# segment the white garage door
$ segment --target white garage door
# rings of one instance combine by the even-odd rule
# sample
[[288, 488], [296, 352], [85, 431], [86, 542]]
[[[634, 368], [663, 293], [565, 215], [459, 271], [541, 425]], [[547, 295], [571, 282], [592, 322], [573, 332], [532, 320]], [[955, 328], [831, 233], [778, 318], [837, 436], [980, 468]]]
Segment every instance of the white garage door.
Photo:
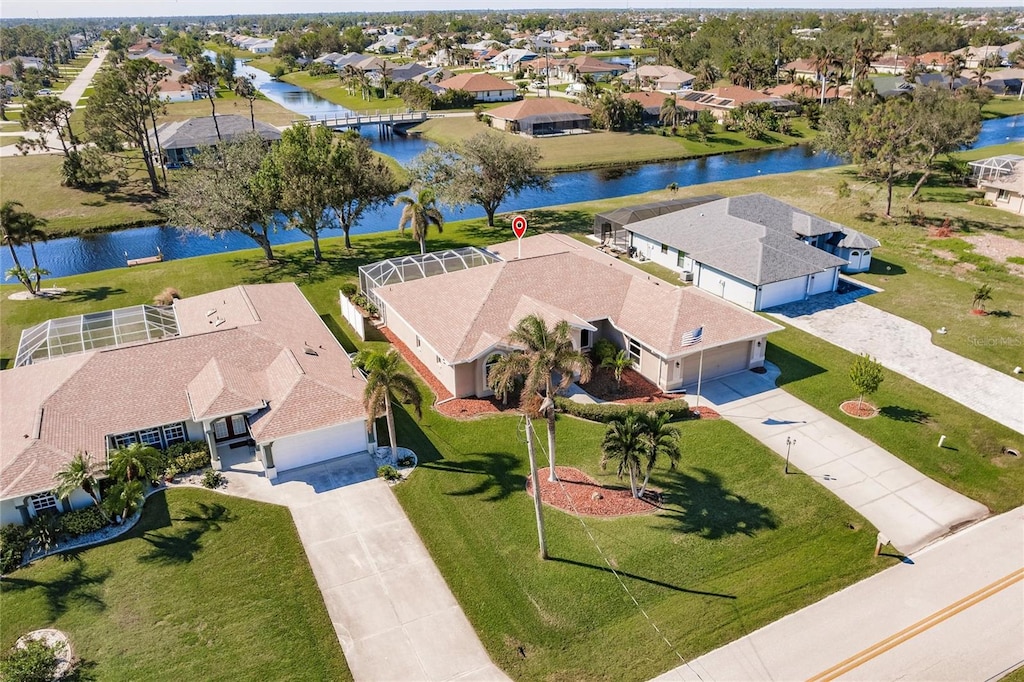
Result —
[[760, 303], [760, 310], [763, 310], [795, 301], [803, 300], [807, 289], [807, 281], [806, 276], [767, 284], [762, 287]]
[[[705, 381], [747, 369], [749, 361], [750, 341], [745, 341], [724, 346], [705, 351], [703, 362], [703, 380]], [[697, 383], [700, 363], [698, 353], [685, 358], [683, 368], [683, 385], [693, 385]]]
[[281, 439], [274, 442], [272, 452], [275, 466], [278, 471], [288, 470], [367, 450], [367, 435], [364, 421], [359, 421]]

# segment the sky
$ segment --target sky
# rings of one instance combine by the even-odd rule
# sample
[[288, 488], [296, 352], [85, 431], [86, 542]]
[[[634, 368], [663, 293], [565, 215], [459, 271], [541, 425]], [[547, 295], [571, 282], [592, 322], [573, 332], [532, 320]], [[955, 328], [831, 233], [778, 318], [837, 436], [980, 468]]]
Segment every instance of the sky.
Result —
[[702, 8], [819, 9], [823, 6], [848, 8], [921, 9], [939, 7], [1022, 7], [1022, 0], [889, 0], [828, 0], [653, 0], [429, 0], [377, 0], [372, 6], [351, 0], [152, 0], [142, 2], [136, 0], [3, 0], [0, 4], [0, 18], [109, 17], [170, 16], [295, 13], [329, 13], [351, 11], [375, 11], [493, 9], [510, 10], [543, 8], [578, 9], [667, 8], [695, 9]]

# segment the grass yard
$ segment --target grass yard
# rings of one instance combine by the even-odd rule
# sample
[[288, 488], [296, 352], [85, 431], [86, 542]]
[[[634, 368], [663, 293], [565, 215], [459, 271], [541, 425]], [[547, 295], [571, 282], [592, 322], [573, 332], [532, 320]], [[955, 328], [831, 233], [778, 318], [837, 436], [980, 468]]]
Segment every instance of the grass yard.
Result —
[[121, 540], [59, 557], [50, 557], [0, 580], [0, 640], [5, 651], [24, 632], [50, 626], [68, 632], [77, 656], [84, 659], [89, 680], [213, 680], [266, 679], [313, 680], [352, 679], [288, 509], [192, 488], [155, 494], [146, 504], [141, 523]]
[[983, 117], [986, 119], [997, 118], [1024, 114], [1024, 102], [1015, 97], [998, 96], [991, 99], [983, 108]]
[[285, 75], [281, 80], [307, 89], [321, 97], [353, 111], [365, 111], [372, 112], [377, 110], [398, 109], [406, 110], [407, 106], [400, 97], [390, 97], [382, 99], [375, 98], [368, 100], [363, 99], [358, 93], [352, 96], [347, 88], [342, 86], [340, 79], [333, 75], [314, 77], [303, 71], [297, 71]]
[[[865, 436], [931, 478], [986, 505], [997, 514], [1024, 504], [1024, 461], [1001, 453], [1002, 446], [1013, 447], [1020, 451], [1024, 445], [1024, 437], [1010, 429], [985, 418], [941, 394], [924, 387], [894, 372], [887, 371], [879, 391], [867, 399], [881, 409], [881, 414], [869, 420], [853, 419], [839, 409], [840, 402], [858, 397], [849, 379], [849, 370], [855, 355], [795, 328], [770, 335], [766, 358], [783, 370], [778, 384], [786, 390]], [[943, 450], [936, 446], [941, 434], [948, 437]]]

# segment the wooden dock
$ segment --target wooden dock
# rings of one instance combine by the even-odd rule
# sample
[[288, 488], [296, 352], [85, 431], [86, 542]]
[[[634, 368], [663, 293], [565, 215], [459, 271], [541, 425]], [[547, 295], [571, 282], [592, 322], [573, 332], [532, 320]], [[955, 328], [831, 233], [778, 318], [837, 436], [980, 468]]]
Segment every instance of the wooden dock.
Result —
[[128, 258], [127, 252], [124, 253], [126, 259], [127, 267], [131, 267], [162, 262], [164, 258], [158, 246], [157, 251], [157, 255], [139, 258]]

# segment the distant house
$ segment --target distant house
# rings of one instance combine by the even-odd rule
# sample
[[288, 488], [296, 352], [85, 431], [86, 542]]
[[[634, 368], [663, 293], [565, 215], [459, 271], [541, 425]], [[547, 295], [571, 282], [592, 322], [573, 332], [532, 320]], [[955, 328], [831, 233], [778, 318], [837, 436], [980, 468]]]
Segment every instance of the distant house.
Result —
[[254, 54], [268, 54], [272, 52], [276, 45], [276, 39], [266, 39], [264, 40], [260, 40], [249, 45], [247, 49]]
[[[622, 99], [638, 101], [643, 107], [643, 124], [649, 126], [660, 125], [662, 108], [666, 99], [676, 100], [675, 96], [659, 91], [638, 91], [622, 93]], [[696, 118], [696, 111], [685, 107], [680, 107], [685, 111], [685, 115], [681, 116], [678, 121], [679, 124], [687, 123]]]
[[742, 86], [732, 85], [703, 91], [694, 90], [680, 93], [678, 99], [680, 106], [695, 110], [708, 110], [720, 121], [724, 120], [730, 110], [736, 109], [748, 104], [761, 103], [767, 104], [777, 111], [792, 111], [797, 109], [798, 105], [793, 101], [754, 90]]
[[442, 81], [436, 85], [446, 90], [464, 90], [471, 93], [477, 102], [488, 102], [511, 101], [516, 98], [516, 85], [490, 74], [482, 73], [463, 73]]
[[913, 57], [902, 56], [895, 53], [881, 55], [875, 60], [871, 62], [870, 66], [872, 71], [879, 74], [901, 75], [910, 67]]
[[786, 64], [782, 67], [783, 71], [790, 72], [797, 78], [802, 77], [812, 79], [818, 79], [819, 73], [811, 59], [797, 59]]
[[563, 98], [529, 98], [488, 111], [492, 127], [500, 130], [532, 136], [538, 136], [587, 132], [591, 127], [591, 110]]
[[[223, 141], [228, 141], [254, 132], [250, 117], [235, 115], [217, 115], [215, 128], [213, 117], [201, 117], [161, 124], [157, 129], [160, 146], [163, 150], [165, 162], [170, 168], [188, 164], [190, 157], [203, 147], [214, 146]], [[255, 131], [267, 142], [279, 141], [282, 136], [278, 128], [256, 120]], [[220, 133], [219, 140], [217, 134], [218, 128]], [[156, 139], [152, 147], [156, 148]]]
[[196, 91], [192, 85], [170, 78], [164, 78], [158, 85], [160, 99], [168, 103], [190, 102], [196, 100]]
[[590, 56], [579, 56], [565, 61], [560, 65], [559, 74], [562, 78], [573, 79], [588, 75], [597, 81], [606, 81], [623, 74], [627, 70], [624, 65], [603, 61]]
[[954, 51], [950, 54], [963, 56], [966, 68], [974, 69], [990, 61], [994, 61], [998, 64], [1003, 64], [1007, 60], [1009, 53], [1001, 46], [991, 45], [973, 47], [971, 46]]
[[819, 217], [763, 194], [751, 194], [712, 201], [621, 226], [629, 236], [628, 246], [633, 254], [681, 273], [696, 286], [750, 310], [758, 311], [836, 290], [840, 270], [859, 272], [869, 269], [871, 253], [879, 244], [876, 240], [840, 224]]
[[972, 178], [980, 189], [985, 190], [985, 198], [997, 208], [1015, 213], [1019, 215], [1024, 214], [1024, 156], [1008, 154], [970, 162]]
[[634, 85], [644, 88], [667, 92], [691, 88], [696, 78], [694, 75], [671, 66], [650, 64], [641, 66], [634, 70], [622, 74], [622, 81], [627, 84]]
[[500, 52], [488, 60], [488, 64], [497, 71], [505, 73], [514, 72], [523, 68], [525, 64], [537, 58], [538, 54], [530, 50], [518, 48], [510, 48]]
[[1015, 95], [1020, 95], [1024, 90], [1024, 69], [1018, 68], [1008, 68], [990, 72], [991, 79], [986, 81], [984, 86], [996, 94]]
[[949, 62], [949, 54], [941, 51], [934, 51], [917, 55], [916, 60], [918, 64], [931, 71], [942, 71]]
[[[765, 89], [764, 93], [772, 97], [786, 99], [792, 101], [798, 98], [820, 100], [822, 94], [820, 84], [795, 83], [786, 83]], [[846, 85], [837, 87], [833, 85], [825, 89], [824, 97], [827, 103], [850, 95], [850, 87]]]

